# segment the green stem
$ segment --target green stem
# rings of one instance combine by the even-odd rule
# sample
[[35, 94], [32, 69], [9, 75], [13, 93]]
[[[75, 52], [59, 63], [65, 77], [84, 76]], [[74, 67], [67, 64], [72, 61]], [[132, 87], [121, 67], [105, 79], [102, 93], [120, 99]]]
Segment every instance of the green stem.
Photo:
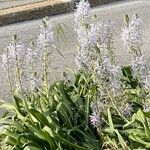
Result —
[[89, 123], [89, 116], [90, 104], [90, 96], [88, 94], [87, 98], [86, 107], [86, 120], [88, 126]]
[[108, 96], [113, 106], [119, 115], [120, 116], [127, 122], [129, 121], [120, 113], [120, 112], [116, 106], [111, 96], [109, 91], [106, 89]]
[[[47, 44], [44, 49], [44, 77], [45, 89], [47, 99], [49, 95], [48, 92], [48, 70], [47, 72], [48, 65], [47, 63], [48, 57], [47, 49], [48, 50]], [[45, 29], [45, 40], [47, 40], [46, 31], [46, 26]]]
[[28, 106], [26, 98], [24, 94], [23, 89], [21, 78], [21, 72], [20, 68], [19, 61], [17, 53], [16, 45], [16, 41], [14, 41], [14, 45], [16, 56], [15, 54], [16, 68], [16, 76], [18, 79], [19, 84], [21, 92], [21, 94], [23, 97], [23, 102], [26, 109], [29, 114], [31, 121], [33, 122], [31, 115], [30, 115]]
[[24, 96], [23, 89], [21, 78], [21, 74], [19, 62], [18, 55], [17, 56], [16, 42], [14, 42], [15, 54], [16, 68], [16, 76], [18, 80], [19, 85], [21, 92], [22, 96], [23, 94]]
[[25, 96], [23, 90], [22, 81], [21, 74], [22, 76], [21, 71], [19, 61], [17, 49], [17, 37], [15, 34], [12, 38], [12, 46], [14, 47], [15, 53], [15, 67], [16, 71], [15, 74], [16, 72], [16, 77], [18, 81], [20, 87], [21, 93], [21, 97], [22, 95], [24, 105], [27, 112], [30, 118], [32, 123], [34, 123], [31, 116], [29, 112], [29, 110], [26, 97]]

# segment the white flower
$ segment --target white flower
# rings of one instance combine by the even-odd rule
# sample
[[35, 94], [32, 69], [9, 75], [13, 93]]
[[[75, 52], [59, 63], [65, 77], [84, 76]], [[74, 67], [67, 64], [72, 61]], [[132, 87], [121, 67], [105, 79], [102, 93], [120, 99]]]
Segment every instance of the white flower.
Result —
[[98, 38], [97, 32], [97, 28], [95, 24], [91, 23], [93, 24], [90, 24], [90, 28], [88, 32], [88, 40], [89, 46], [93, 46], [96, 45]]
[[135, 77], [139, 79], [141, 85], [146, 89], [150, 87], [149, 81], [150, 81], [149, 77], [149, 73], [147, 69], [146, 63], [144, 59], [144, 55], [142, 54], [141, 47], [143, 46], [142, 33], [141, 29], [142, 27], [143, 22], [142, 21], [137, 15], [134, 15], [132, 19], [128, 22], [126, 27], [123, 29], [122, 38], [123, 42], [124, 40], [124, 45], [126, 49], [127, 49], [131, 52], [132, 56], [132, 62], [131, 64], [133, 72], [133, 77]]
[[87, 56], [82, 53], [81, 53], [80, 57], [79, 55], [75, 57], [75, 62], [78, 68], [78, 69], [85, 68], [85, 69], [88, 68], [88, 60]]
[[122, 114], [126, 117], [128, 117], [132, 114], [133, 110], [133, 104], [131, 104], [127, 103], [125, 107], [122, 111]]
[[8, 54], [8, 59], [10, 60], [9, 63], [10, 65], [13, 69], [13, 75], [14, 73], [13, 79], [13, 83], [14, 81], [16, 85], [14, 86], [19, 87], [17, 88], [23, 92], [26, 92], [29, 87], [27, 70], [28, 70], [26, 61], [27, 59], [27, 50], [23, 44], [18, 42], [17, 38], [18, 37], [14, 36], [12, 41], [11, 42], [9, 46], [7, 46]]
[[134, 15], [131, 21], [130, 21], [128, 26], [122, 29], [123, 31], [121, 35], [122, 39], [123, 40], [125, 49], [133, 51], [134, 50], [138, 52], [139, 50], [143, 45], [142, 35], [141, 31], [142, 25], [142, 21], [139, 17], [138, 18], [136, 14], [135, 17]]
[[9, 47], [8, 45], [7, 47], [9, 54], [9, 58], [12, 60], [10, 61], [14, 61], [16, 56], [16, 54], [15, 47], [13, 43], [10, 43]]
[[89, 21], [90, 15], [89, 17], [90, 11], [90, 5], [88, 1], [82, 0], [81, 0], [77, 6], [77, 9], [75, 13], [75, 22], [77, 26], [83, 26], [83, 24], [89, 23]]
[[7, 54], [3, 54], [1, 55], [2, 61], [2, 66], [5, 67], [8, 63], [8, 61]]
[[84, 51], [84, 48], [88, 48], [89, 47], [88, 38], [88, 34], [86, 30], [81, 28], [80, 28], [76, 30], [78, 43], [80, 47], [80, 49], [83, 49]]
[[[107, 56], [103, 56], [103, 60], [102, 64], [98, 63], [97, 64], [96, 70], [97, 74], [98, 82], [99, 82], [99, 86], [101, 89], [101, 91], [103, 90], [102, 89], [108, 88], [111, 92], [112, 91], [115, 96], [117, 96], [121, 94], [122, 93], [121, 82], [120, 80], [121, 76], [121, 70], [120, 66], [118, 66], [114, 64], [112, 64], [109, 57]], [[101, 86], [104, 84], [105, 87]], [[102, 93], [104, 92], [102, 92], [100, 92]], [[107, 87], [106, 86], [107, 84]]]
[[143, 106], [143, 111], [146, 112], [150, 112], [150, 108], [149, 99], [147, 102], [146, 100]]
[[36, 67], [36, 65], [39, 66], [37, 65], [40, 59], [39, 55], [40, 57], [42, 52], [40, 51], [38, 51], [40, 50], [35, 47], [31, 47], [27, 49], [27, 57], [26, 55], [27, 59], [26, 61], [27, 63], [28, 65], [29, 63], [29, 67], [33, 66], [31, 67]]
[[145, 77], [145, 79], [143, 81], [143, 85], [145, 89], [150, 89], [150, 75], [148, 73]]
[[113, 36], [115, 29], [115, 24], [114, 23], [109, 21], [107, 22], [102, 22], [98, 21], [96, 25], [97, 27], [97, 33], [100, 40], [100, 44], [104, 44], [106, 45], [109, 43], [107, 42], [112, 42], [113, 38]]
[[43, 48], [42, 49], [46, 47], [49, 47], [52, 43], [53, 45], [54, 39], [54, 33], [53, 28], [48, 19], [49, 18], [45, 18], [42, 23], [41, 26], [41, 30], [37, 40], [37, 45], [39, 48], [39, 49]]
[[88, 117], [90, 117], [91, 124], [95, 127], [96, 127], [96, 128], [101, 126], [102, 122], [101, 115], [101, 104], [100, 100], [96, 100], [91, 103], [92, 114]]
[[144, 55], [140, 56], [136, 56], [132, 62], [131, 62], [134, 75], [136, 76], [139, 75], [145, 75], [146, 71], [145, 73], [146, 69], [145, 71], [146, 67], [145, 69], [146, 66], [144, 58]]
[[[21, 74], [21, 79], [22, 89], [24, 91], [21, 91], [25, 94], [28, 94], [26, 93], [30, 92], [30, 79], [28, 75], [27, 70], [23, 70]], [[20, 88], [20, 86], [18, 87]], [[21, 89], [20, 89], [20, 90], [21, 90]]]
[[121, 70], [119, 66], [111, 65], [109, 72], [110, 73], [109, 80], [109, 87], [110, 89], [114, 94], [116, 96], [120, 95], [122, 93], [121, 82], [120, 84], [121, 71], [119, 70]]
[[78, 69], [83, 69], [88, 68], [88, 64], [89, 58], [88, 59], [89, 49], [89, 40], [88, 31], [89, 25], [90, 5], [88, 1], [82, 0], [82, 2], [81, 0], [77, 6], [77, 9], [75, 13], [75, 31], [77, 36], [78, 46], [79, 44], [79, 49], [78, 53], [75, 58], [75, 61], [78, 67]]
[[150, 87], [150, 77], [149, 72], [147, 68], [146, 63], [144, 59], [144, 55], [140, 55], [142, 56], [136, 56], [135, 60], [132, 61], [132, 68], [134, 77], [138, 77], [139, 80], [142, 85], [145, 89], [149, 89]]
[[39, 88], [42, 84], [42, 81], [40, 77], [36, 74], [35, 75], [31, 77], [30, 81], [30, 85], [31, 91], [35, 91], [34, 90]]
[[13, 65], [15, 66], [16, 65], [16, 61], [18, 61], [20, 66], [20, 67], [24, 67], [24, 66], [26, 62], [27, 50], [23, 44], [18, 42], [14, 43], [12, 42], [8, 47], [7, 45], [8, 53], [8, 58], [12, 64]]
[[54, 31], [52, 25], [51, 26], [50, 22], [47, 17], [45, 18], [44, 18], [42, 23], [41, 26], [41, 31], [38, 37], [37, 42], [37, 48], [36, 52], [38, 53], [38, 60], [39, 60], [38, 64], [40, 64], [40, 67], [41, 71], [39, 72], [41, 77], [43, 78], [43, 83], [46, 84], [46, 92], [48, 89], [48, 87], [47, 87], [50, 76], [49, 75], [50, 57], [50, 53], [51, 55], [54, 49]]
[[90, 119], [91, 123], [95, 128], [100, 127], [102, 122], [101, 121], [100, 114], [92, 113], [92, 115], [90, 115]]
[[115, 63], [113, 53], [114, 46], [113, 45], [113, 37], [115, 29], [114, 23], [109, 21], [104, 23], [102, 23], [98, 21], [95, 25], [93, 24], [91, 24], [91, 40], [92, 42], [90, 43], [97, 43], [97, 46], [100, 50], [100, 54], [96, 53], [95, 56], [96, 56], [95, 63], [95, 68], [97, 80], [99, 84], [99, 86], [101, 93], [105, 93], [101, 91], [106, 88], [106, 86], [114, 93], [114, 95], [118, 95], [121, 94], [121, 87], [120, 82], [121, 70], [119, 66], [115, 65]]
[[87, 30], [83, 28], [76, 29], [78, 43], [79, 45], [79, 51], [75, 59], [76, 59], [75, 61], [79, 69], [84, 68], [86, 68], [87, 69], [89, 65], [89, 60], [90, 62], [89, 55], [90, 50], [95, 44], [96, 46], [97, 38], [96, 30], [94, 26], [95, 25], [91, 25], [89, 29]]
[[31, 91], [35, 91], [34, 90], [39, 88], [40, 87], [42, 82], [40, 76], [38, 76], [39, 72], [39, 68], [41, 67], [39, 64], [40, 60], [41, 52], [36, 49], [36, 46], [35, 48], [33, 44], [30, 49], [29, 47], [28, 50], [27, 59], [28, 71], [28, 75], [30, 86], [29, 86], [31, 90]]

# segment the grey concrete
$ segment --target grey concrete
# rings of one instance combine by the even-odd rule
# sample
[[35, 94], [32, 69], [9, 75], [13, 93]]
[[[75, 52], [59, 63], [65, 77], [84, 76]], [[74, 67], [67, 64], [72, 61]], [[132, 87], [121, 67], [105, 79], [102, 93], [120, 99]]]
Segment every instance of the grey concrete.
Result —
[[0, 0], [0, 9], [4, 9], [18, 6], [32, 3], [41, 2], [46, 0]]
[[[19, 5], [21, 6], [5, 9], [0, 9], [0, 26], [6, 25], [19, 22], [25, 21], [42, 18], [48, 15], [52, 15], [51, 16], [65, 13], [72, 12], [74, 9], [73, 0], [46, 0], [42, 2], [36, 3], [37, 0], [34, 0], [35, 2], [27, 5]], [[30, 2], [33, 2], [33, 0], [32, 1]], [[23, 4], [23, 2], [21, 3]]]
[[[94, 7], [99, 5], [106, 4], [119, 1], [125, 1], [123, 0], [89, 0], [89, 1], [91, 5], [91, 7]], [[76, 3], [80, 2], [80, 0], [74, 0], [74, 5], [76, 9]]]
[[[62, 0], [58, 2], [53, 0], [0, 0], [0, 26], [6, 25], [23, 21], [25, 21], [42, 18], [43, 17], [47, 15], [56, 15], [73, 11], [76, 6], [76, 4], [81, 0], [74, 0], [66, 1]], [[122, 1], [126, 1], [124, 0], [89, 0], [90, 3], [92, 8], [93, 7], [96, 6], [113, 2]], [[43, 3], [47, 3], [46, 5]], [[53, 1], [53, 5], [52, 3]]]
[[[128, 52], [123, 49], [123, 44], [120, 38], [121, 29], [124, 25], [123, 20], [125, 14], [133, 15], [134, 13], [138, 13], [143, 19], [144, 23], [143, 30], [144, 41], [143, 52], [148, 62], [150, 61], [150, 53], [149, 55], [150, 47], [150, 0], [135, 0], [133, 1], [119, 2], [101, 6], [93, 9], [91, 14], [97, 14], [98, 18], [102, 21], [107, 20], [111, 20], [115, 22], [117, 31], [116, 30], [115, 39], [116, 47], [115, 52], [119, 63], [122, 64], [128, 63], [130, 62], [130, 58]], [[73, 14], [65, 14], [67, 15], [63, 15], [52, 17], [51, 20], [53, 25], [56, 25], [61, 24], [64, 28], [66, 35], [66, 44], [65, 42], [60, 40], [58, 45], [64, 55], [64, 57], [62, 57], [56, 54], [53, 54], [52, 59], [52, 67], [53, 65], [52, 77], [57, 79], [62, 77], [62, 72], [66, 66], [74, 69], [75, 64], [74, 63], [74, 59], [73, 59], [76, 52], [76, 43], [74, 31], [74, 27]], [[0, 27], [0, 53], [2, 53], [5, 46], [9, 43], [10, 39], [10, 36], [15, 33], [17, 33], [21, 41], [22, 41], [27, 44], [32, 37], [33, 39], [37, 36], [37, 32], [39, 28], [39, 24], [41, 20], [34, 20], [27, 22], [10, 25], [4, 27]], [[6, 98], [7, 93], [8, 91], [6, 87], [6, 85], [1, 67], [0, 70], [0, 99]]]

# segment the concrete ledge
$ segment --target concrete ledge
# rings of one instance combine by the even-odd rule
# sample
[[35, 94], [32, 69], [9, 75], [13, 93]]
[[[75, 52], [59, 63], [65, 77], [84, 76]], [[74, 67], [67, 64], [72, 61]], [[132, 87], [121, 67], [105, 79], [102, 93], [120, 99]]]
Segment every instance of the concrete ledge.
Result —
[[[91, 5], [91, 7], [94, 7], [99, 5], [106, 4], [113, 2], [122, 1], [120, 0], [89, 0], [89, 1]], [[77, 3], [81, 0], [75, 0], [74, 6], [76, 9], [76, 3]]]
[[73, 5], [73, 1], [71, 0], [49, 0], [51, 1], [47, 1], [30, 4], [21, 6], [19, 6], [11, 8], [0, 10], [0, 26], [7, 25], [7, 24], [16, 23], [20, 21], [25, 21], [40, 18], [47, 16], [60, 14], [63, 13], [70, 12], [74, 10]]
[[[0, 26], [1, 26], [5, 25], [19, 22], [24, 21], [36, 19], [46, 17], [44, 16], [56, 15], [64, 13], [71, 12], [74, 10], [76, 3], [77, 3], [81, 0], [46, 0], [48, 1], [34, 3], [25, 5], [18, 6], [6, 9], [4, 9], [0, 10]], [[93, 8], [93, 6], [97, 6], [99, 5], [108, 3], [117, 1], [121, 1], [119, 0], [89, 0], [90, 3]]]

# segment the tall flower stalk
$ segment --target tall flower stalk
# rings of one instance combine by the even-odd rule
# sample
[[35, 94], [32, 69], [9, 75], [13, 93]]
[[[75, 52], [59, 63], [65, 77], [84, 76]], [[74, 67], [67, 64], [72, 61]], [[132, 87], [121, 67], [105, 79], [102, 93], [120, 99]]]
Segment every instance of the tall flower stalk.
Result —
[[43, 81], [45, 89], [45, 91], [48, 98], [48, 93], [49, 87], [48, 88], [49, 67], [49, 63], [50, 59], [49, 55], [52, 53], [52, 49], [53, 39], [54, 41], [53, 36], [53, 29], [50, 23], [49, 22], [47, 17], [44, 19], [43, 20], [41, 26], [41, 31], [38, 37], [37, 44], [37, 45], [39, 49], [40, 52], [42, 49], [42, 55], [41, 59], [43, 64]]
[[21, 91], [22, 95], [24, 95], [22, 82], [21, 77], [21, 73], [22, 75], [21, 70], [19, 59], [19, 54], [18, 56], [19, 52], [18, 54], [17, 43], [17, 38], [15, 34], [12, 41], [12, 46], [14, 47], [15, 57], [15, 61], [16, 65], [15, 63], [16, 69], [16, 76], [18, 80], [18, 84]]
[[26, 50], [24, 46], [24, 45], [19, 43], [16, 35], [15, 34], [12, 38], [12, 40], [10, 44], [7, 48], [8, 49], [7, 52], [10, 58], [9, 58], [10, 60], [9, 65], [12, 65], [13, 69], [14, 67], [13, 73], [15, 76], [16, 81], [14, 82], [16, 82], [16, 86], [20, 91], [23, 96], [24, 94], [28, 88], [27, 80], [26, 75], [25, 68], [26, 70], [25, 66], [26, 54]]
[[[97, 98], [100, 100], [96, 100], [91, 104], [92, 106], [92, 115], [90, 116], [91, 122], [94, 126], [94, 127], [99, 128], [101, 120], [101, 112], [100, 110], [105, 103], [107, 103], [111, 104], [112, 101], [109, 98], [111, 93], [111, 98], [115, 98], [121, 94], [122, 94], [120, 79], [121, 77], [121, 71], [120, 67], [116, 65], [114, 54], [113, 49], [114, 51], [114, 33], [115, 29], [114, 27], [114, 23], [113, 23], [109, 21], [104, 23], [105, 22], [98, 21], [96, 15], [94, 19], [94, 21], [90, 19], [90, 6], [88, 2], [83, 0], [78, 3], [75, 15], [75, 24], [76, 22], [75, 30], [77, 35], [77, 39], [79, 46], [79, 50], [80, 50], [77, 56], [76, 57], [78, 67], [82, 70], [82, 69], [87, 71], [95, 75], [96, 81], [98, 83], [99, 87], [99, 92]], [[112, 103], [115, 105], [115, 102]]]
[[89, 51], [88, 53], [89, 48], [88, 31], [90, 19], [90, 5], [88, 1], [82, 0], [82, 2], [81, 0], [77, 6], [77, 9], [75, 13], [75, 30], [77, 37], [77, 38], [79, 49], [78, 55], [76, 56], [75, 60], [79, 70], [82, 69], [86, 69], [87, 71], [88, 65], [88, 59]]
[[134, 76], [134, 77], [138, 78], [142, 86], [147, 89], [150, 87], [150, 76], [144, 59], [144, 55], [142, 53], [143, 40], [142, 39], [142, 26], [143, 22], [141, 18], [136, 14], [130, 20], [128, 15], [127, 14], [125, 19], [126, 23], [126, 27], [124, 29], [123, 27], [122, 36], [122, 41], [123, 39], [125, 49], [126, 49], [131, 53], [132, 59], [132, 68]]
[[34, 42], [32, 41], [31, 40], [30, 47], [31, 48], [28, 48], [27, 58], [28, 70], [30, 71], [28, 71], [30, 83], [30, 90], [33, 92], [38, 89], [41, 85], [41, 79], [39, 75], [39, 71], [38, 70], [40, 66], [39, 67], [38, 61], [39, 61], [38, 57], [40, 56], [38, 52], [37, 48]]
[[2, 59], [2, 67], [5, 68], [5, 72], [7, 77], [6, 81], [7, 79], [10, 90], [10, 93], [13, 94], [14, 86], [13, 88], [12, 77], [12, 66], [9, 64], [11, 64], [11, 60], [9, 55], [9, 51], [7, 47], [6, 50], [4, 54], [3, 53], [1, 57]]
[[[26, 75], [26, 68], [25, 64], [26, 56], [27, 52], [23, 44], [20, 44], [16, 35], [13, 35], [12, 40], [9, 46], [7, 46], [7, 50], [5, 55], [3, 55], [3, 62], [5, 59], [6, 69], [8, 75], [8, 79], [11, 90], [11, 94], [14, 95], [14, 92], [16, 91], [12, 90], [18, 88], [16, 89], [20, 92], [22, 99], [23, 97], [23, 102], [25, 106], [27, 111], [28, 111], [28, 107], [25, 94], [27, 94], [28, 88], [28, 79]], [[17, 85], [13, 86], [14, 82]], [[5, 56], [7, 57], [4, 57]]]

